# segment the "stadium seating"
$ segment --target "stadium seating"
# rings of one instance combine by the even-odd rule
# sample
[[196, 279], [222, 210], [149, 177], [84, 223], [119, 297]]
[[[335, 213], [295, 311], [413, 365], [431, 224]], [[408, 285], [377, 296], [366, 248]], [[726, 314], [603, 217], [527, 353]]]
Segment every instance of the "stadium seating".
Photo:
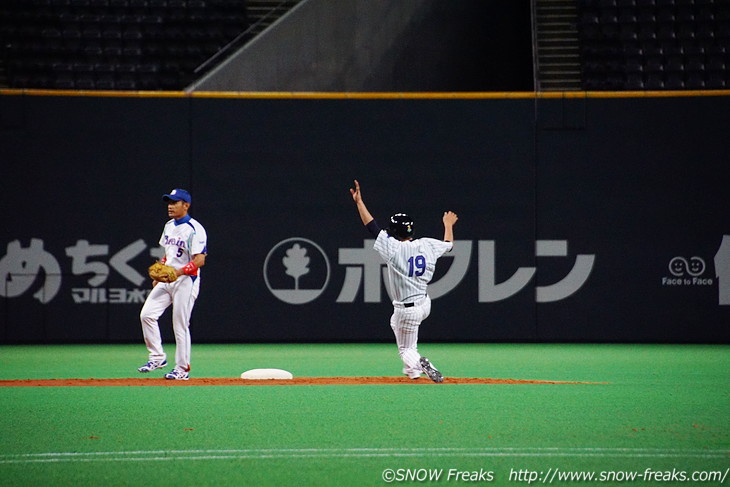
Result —
[[213, 55], [246, 31], [248, 25], [245, 0], [5, 0], [0, 11], [0, 38], [2, 42], [2, 58], [9, 86], [13, 88], [102, 89], [109, 90], [180, 90], [201, 75], [200, 66]]
[[730, 87], [730, 0], [580, 0], [579, 27], [583, 73], [583, 88], [587, 90], [670, 90], [693, 89], [725, 89]]

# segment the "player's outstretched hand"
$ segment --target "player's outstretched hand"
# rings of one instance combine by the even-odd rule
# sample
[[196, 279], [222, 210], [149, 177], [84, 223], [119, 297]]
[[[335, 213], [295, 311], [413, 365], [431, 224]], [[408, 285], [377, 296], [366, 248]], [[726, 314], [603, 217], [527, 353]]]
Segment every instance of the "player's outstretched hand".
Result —
[[350, 188], [350, 192], [354, 202], [355, 202], [358, 212], [363, 224], [367, 226], [371, 222], [374, 220], [372, 216], [368, 210], [363, 200], [359, 183], [357, 180], [354, 180], [354, 184], [355, 188]]
[[446, 225], [454, 225], [458, 220], [458, 215], [451, 211], [446, 211], [448, 212], [445, 212], [442, 219], [445, 226]]
[[355, 179], [354, 182], [355, 188], [350, 188], [350, 192], [352, 196], [354, 202], [357, 203], [362, 202], [362, 197], [359, 182]]

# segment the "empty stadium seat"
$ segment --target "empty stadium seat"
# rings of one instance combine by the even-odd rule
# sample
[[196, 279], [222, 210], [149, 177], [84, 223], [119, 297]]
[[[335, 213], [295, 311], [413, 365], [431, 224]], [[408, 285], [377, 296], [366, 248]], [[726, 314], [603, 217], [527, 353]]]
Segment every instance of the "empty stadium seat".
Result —
[[585, 89], [608, 89], [616, 85], [615, 72], [623, 73], [623, 80], [618, 89], [724, 89], [730, 80], [728, 52], [730, 48], [730, 2], [707, 0], [586, 0], [579, 2], [579, 30]]
[[20, 88], [97, 89], [182, 89], [194, 79], [193, 71], [249, 27], [244, 1], [204, 0], [32, 0], [7, 0], [0, 11], [0, 52], [10, 86]]

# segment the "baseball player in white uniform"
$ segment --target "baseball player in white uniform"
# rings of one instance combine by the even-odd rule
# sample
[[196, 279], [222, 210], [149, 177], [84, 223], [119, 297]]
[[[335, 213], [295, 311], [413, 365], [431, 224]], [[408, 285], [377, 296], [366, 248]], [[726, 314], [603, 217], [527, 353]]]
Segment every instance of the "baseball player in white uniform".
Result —
[[178, 279], [169, 283], [153, 281], [153, 287], [142, 308], [140, 315], [145, 343], [149, 352], [149, 359], [146, 364], [138, 368], [139, 372], [145, 373], [167, 366], [166, 354], [163, 349], [158, 319], [167, 308], [172, 305], [172, 319], [176, 345], [175, 368], [165, 375], [165, 379], [180, 380], [188, 380], [190, 371], [191, 343], [189, 328], [191, 315], [200, 287], [200, 268], [204, 266], [207, 253], [207, 235], [203, 226], [188, 214], [191, 203], [191, 194], [183, 189], [175, 189], [168, 194], [163, 195], [163, 200], [167, 203], [168, 215], [171, 219], [165, 225], [159, 243], [164, 249], [165, 254], [161, 262], [175, 268]]
[[422, 321], [430, 315], [431, 301], [427, 293], [427, 286], [433, 276], [437, 259], [453, 248], [453, 226], [459, 217], [451, 211], [445, 212], [442, 219], [444, 227], [444, 241], [431, 238], [413, 239], [413, 221], [408, 215], [401, 213], [391, 216], [388, 230], [381, 230], [363, 202], [359, 182], [354, 180], [355, 188], [350, 190], [363, 224], [376, 238], [374, 248], [387, 263], [390, 289], [394, 311], [389, 323], [395, 334], [400, 356], [404, 364], [403, 373], [412, 379], [418, 379], [423, 372], [434, 382], [443, 382], [443, 376], [426, 357], [421, 357], [417, 349], [419, 327]]

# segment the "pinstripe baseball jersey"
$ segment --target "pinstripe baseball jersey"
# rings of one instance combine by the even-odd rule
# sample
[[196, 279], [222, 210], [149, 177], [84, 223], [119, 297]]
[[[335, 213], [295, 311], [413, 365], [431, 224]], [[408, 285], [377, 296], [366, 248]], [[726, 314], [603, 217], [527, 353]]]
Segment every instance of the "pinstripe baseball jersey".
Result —
[[452, 249], [454, 243], [430, 238], [424, 238], [402, 241], [389, 236], [385, 230], [380, 230], [373, 247], [387, 263], [391, 294], [395, 301], [404, 302], [413, 301], [426, 294], [427, 286], [433, 277], [437, 259]]

